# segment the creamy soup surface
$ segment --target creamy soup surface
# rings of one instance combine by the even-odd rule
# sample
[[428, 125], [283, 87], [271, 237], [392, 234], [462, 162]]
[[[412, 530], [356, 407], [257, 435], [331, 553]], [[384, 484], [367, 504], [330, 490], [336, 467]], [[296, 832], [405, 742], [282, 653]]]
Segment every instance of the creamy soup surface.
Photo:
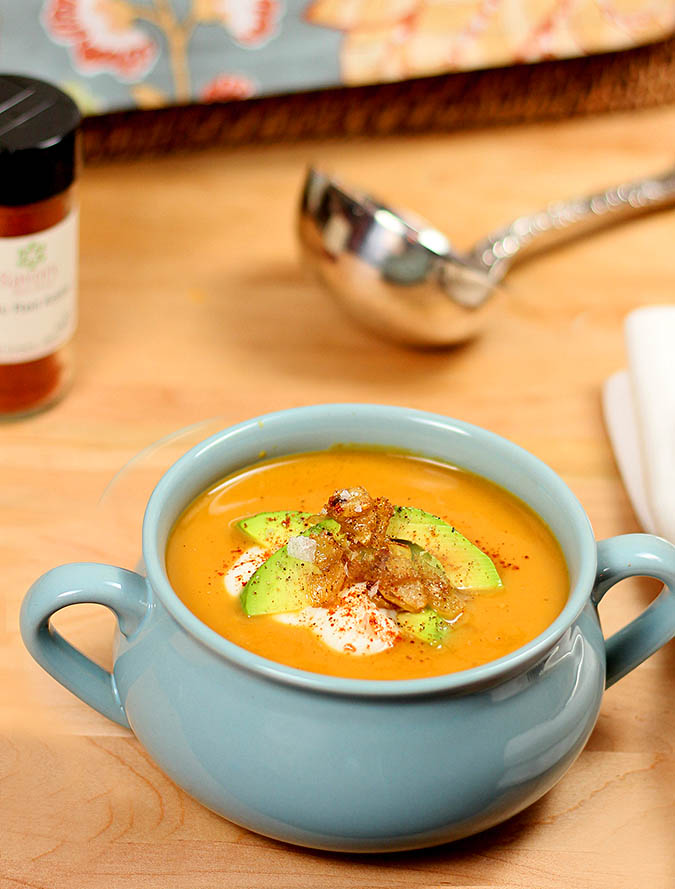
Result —
[[[494, 660], [524, 645], [546, 629], [565, 606], [569, 590], [568, 574], [561, 549], [547, 526], [521, 501], [484, 479], [442, 463], [405, 454], [345, 447], [264, 461], [222, 480], [196, 498], [178, 519], [170, 535], [166, 553], [166, 567], [171, 584], [181, 600], [206, 625], [238, 645], [270, 659], [308, 671], [346, 677], [374, 679], [409, 679], [455, 672]], [[239, 520], [257, 513], [280, 510], [319, 512], [334, 491], [363, 485], [373, 497], [386, 497], [394, 504], [419, 508], [446, 521], [491, 557], [502, 581], [502, 588], [463, 595], [464, 609], [440, 647], [404, 635], [386, 649], [375, 654], [357, 654], [334, 650], [306, 624], [279, 619], [279, 615], [246, 616], [232, 583], [232, 568], [254, 545], [236, 525]], [[265, 556], [253, 551], [254, 567]]]

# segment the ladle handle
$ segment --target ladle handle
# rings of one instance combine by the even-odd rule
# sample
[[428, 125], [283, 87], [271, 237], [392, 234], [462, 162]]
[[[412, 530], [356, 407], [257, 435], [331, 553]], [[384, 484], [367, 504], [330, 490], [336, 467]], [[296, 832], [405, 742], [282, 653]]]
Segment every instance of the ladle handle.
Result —
[[532, 253], [547, 249], [563, 241], [581, 236], [639, 214], [675, 203], [675, 167], [661, 175], [625, 183], [590, 196], [552, 203], [542, 210], [526, 216], [522, 216], [477, 243], [471, 251], [471, 258], [488, 272], [493, 281], [501, 280], [511, 264]]

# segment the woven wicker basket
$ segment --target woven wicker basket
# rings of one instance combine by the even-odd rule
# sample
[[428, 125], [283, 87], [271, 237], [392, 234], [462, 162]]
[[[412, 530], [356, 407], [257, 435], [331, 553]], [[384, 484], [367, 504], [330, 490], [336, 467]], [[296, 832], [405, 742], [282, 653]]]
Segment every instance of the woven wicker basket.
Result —
[[108, 114], [86, 119], [84, 129], [85, 156], [89, 162], [213, 146], [360, 135], [438, 131], [556, 119], [577, 115], [643, 108], [675, 103], [675, 37], [663, 42], [624, 51], [574, 59], [462, 73], [373, 86], [335, 89], [211, 105], [200, 105]]

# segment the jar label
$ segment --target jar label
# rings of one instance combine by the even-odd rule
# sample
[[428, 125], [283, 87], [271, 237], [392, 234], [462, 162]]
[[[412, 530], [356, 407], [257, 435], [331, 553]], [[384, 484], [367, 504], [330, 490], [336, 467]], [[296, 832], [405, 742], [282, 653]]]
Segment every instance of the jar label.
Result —
[[60, 222], [48, 229], [25, 236], [0, 237], [0, 363], [21, 363], [41, 358], [54, 352], [72, 337], [77, 323], [78, 211], [73, 211]]

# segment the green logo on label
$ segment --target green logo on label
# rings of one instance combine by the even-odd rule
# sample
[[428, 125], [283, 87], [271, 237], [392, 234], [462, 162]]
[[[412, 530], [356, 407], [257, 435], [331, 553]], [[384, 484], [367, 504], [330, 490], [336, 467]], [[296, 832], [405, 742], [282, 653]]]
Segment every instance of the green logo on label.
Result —
[[25, 247], [19, 248], [18, 254], [17, 265], [20, 267], [32, 270], [42, 263], [46, 260], [46, 245], [35, 241], [27, 244]]

